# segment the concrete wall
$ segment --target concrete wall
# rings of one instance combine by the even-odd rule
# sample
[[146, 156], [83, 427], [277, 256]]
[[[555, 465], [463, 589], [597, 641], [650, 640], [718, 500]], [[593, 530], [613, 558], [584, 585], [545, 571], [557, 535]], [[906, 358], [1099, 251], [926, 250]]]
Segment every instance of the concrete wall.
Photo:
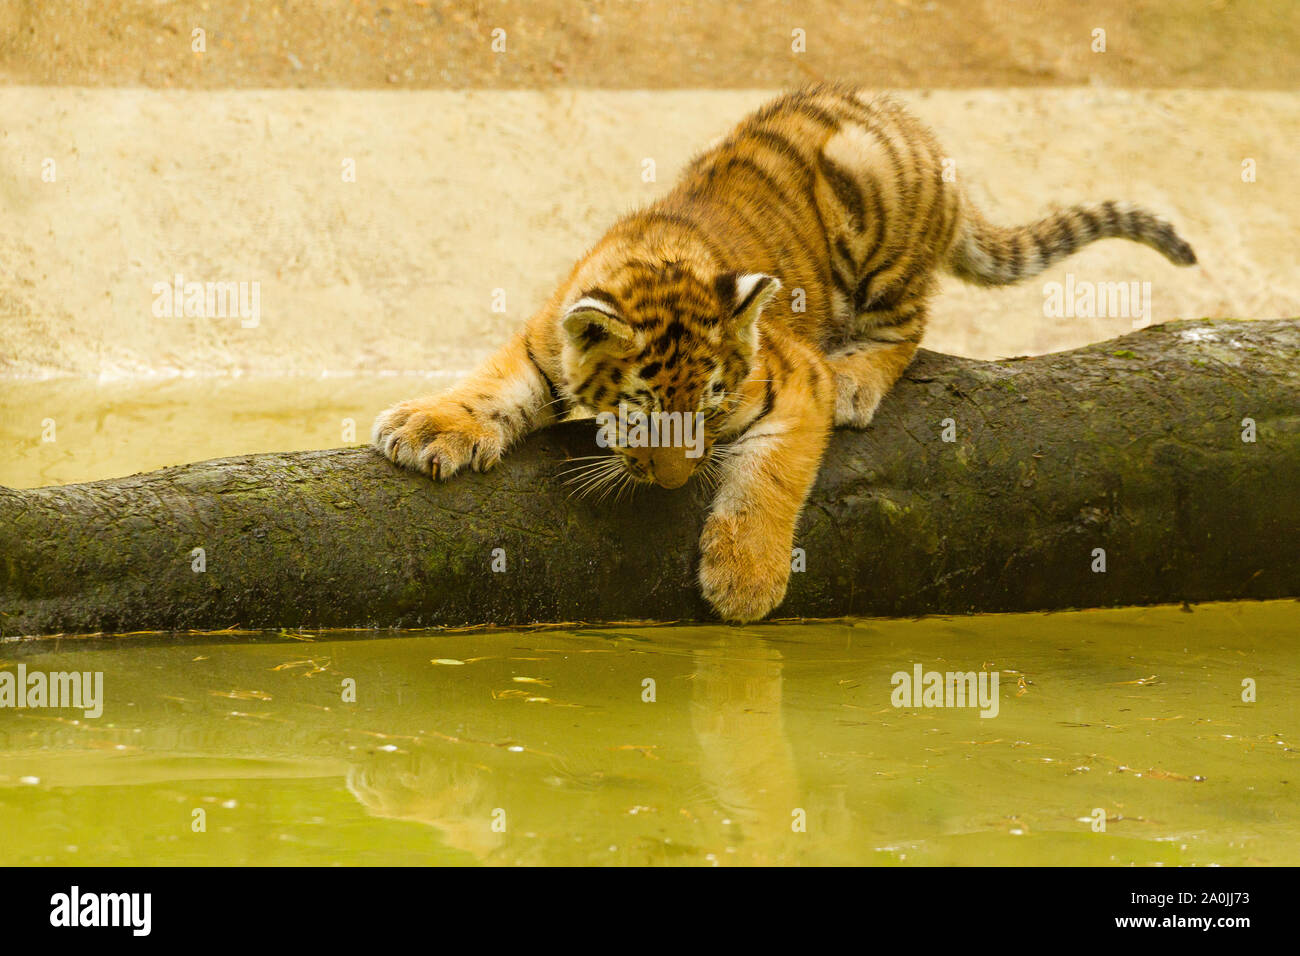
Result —
[[[0, 377], [132, 377], [162, 373], [462, 372], [540, 303], [559, 276], [619, 213], [665, 191], [689, 155], [723, 132], [771, 91], [173, 90], [20, 86], [0, 91]], [[1011, 223], [1031, 218], [1053, 203], [1112, 198], [1138, 200], [1169, 216], [1199, 252], [1201, 266], [1177, 270], [1149, 249], [1118, 241], [1099, 244], [1020, 288], [982, 291], [949, 281], [935, 311], [929, 347], [982, 357], [1050, 351], [1112, 336], [1132, 327], [1129, 318], [1051, 319], [1043, 317], [1043, 282], [1078, 279], [1152, 282], [1152, 320], [1207, 316], [1270, 317], [1300, 314], [1300, 193], [1294, 185], [1294, 132], [1300, 128], [1300, 94], [1262, 91], [1079, 89], [967, 89], [903, 94], [937, 132], [990, 219]], [[260, 321], [248, 329], [238, 319], [155, 316], [155, 283], [187, 280], [257, 283]], [[1244, 158], [1256, 160], [1257, 182], [1241, 182]], [[505, 314], [492, 312], [493, 289], [505, 289]], [[645, 158], [656, 160], [657, 182], [641, 180]], [[346, 159], [355, 160], [356, 182], [343, 181]]]

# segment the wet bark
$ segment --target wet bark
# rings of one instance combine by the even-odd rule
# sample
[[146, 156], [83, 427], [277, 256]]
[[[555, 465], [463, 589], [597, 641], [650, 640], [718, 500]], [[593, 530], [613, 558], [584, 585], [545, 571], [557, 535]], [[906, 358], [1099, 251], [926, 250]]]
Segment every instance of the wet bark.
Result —
[[[1008, 611], [1300, 596], [1300, 322], [1178, 321], [1066, 353], [989, 363], [923, 352], [864, 432], [837, 431], [797, 534], [803, 564], [775, 618]], [[693, 482], [675, 493], [651, 487], [619, 502], [573, 499], [557, 475], [568, 457], [597, 453], [592, 422], [570, 422], [535, 435], [488, 475], [470, 474], [442, 484], [399, 470], [366, 448], [236, 457], [81, 485], [0, 492], [0, 632], [3, 636], [180, 629], [421, 626], [713, 619], [694, 584], [697, 543], [709, 496]]]

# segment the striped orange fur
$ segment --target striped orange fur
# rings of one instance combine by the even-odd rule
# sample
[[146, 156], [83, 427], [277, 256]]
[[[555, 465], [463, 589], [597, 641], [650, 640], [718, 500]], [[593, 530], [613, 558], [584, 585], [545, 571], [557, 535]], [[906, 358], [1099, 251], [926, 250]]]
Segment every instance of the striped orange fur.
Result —
[[1131, 204], [1110, 202], [1061, 210], [1025, 227], [992, 227], [942, 172], [942, 153], [931, 133], [893, 100], [826, 83], [782, 96], [746, 118], [727, 138], [692, 161], [671, 193], [643, 210], [624, 216], [576, 265], [547, 302], [479, 371], [443, 395], [401, 403], [378, 416], [373, 443], [394, 462], [441, 478], [490, 467], [525, 434], [572, 414], [634, 410], [699, 416], [705, 453], [693, 458], [684, 446], [617, 445], [611, 457], [579, 475], [589, 489], [650, 480], [674, 488], [699, 473], [718, 487], [701, 541], [699, 579], [704, 595], [723, 618], [750, 621], [768, 614], [785, 597], [797, 520], [818, 469], [832, 424], [863, 428], [914, 355], [924, 331], [928, 302], [941, 269], [980, 284], [1005, 284], [1028, 278], [1095, 239], [1118, 236], [1149, 244], [1177, 265], [1196, 262], [1192, 250], [1166, 222]]

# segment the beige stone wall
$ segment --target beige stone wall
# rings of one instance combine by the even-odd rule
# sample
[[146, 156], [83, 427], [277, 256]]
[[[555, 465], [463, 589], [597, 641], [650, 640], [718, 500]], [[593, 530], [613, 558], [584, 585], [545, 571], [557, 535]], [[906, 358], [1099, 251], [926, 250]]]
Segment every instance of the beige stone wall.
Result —
[[[13, 87], [0, 89], [0, 204], [0, 374], [11, 379], [63, 375], [110, 378], [169, 373], [463, 372], [536, 307], [559, 276], [618, 213], [664, 192], [688, 157], [769, 95], [769, 91], [537, 91], [343, 90], [197, 91]], [[1300, 200], [1288, 147], [1300, 122], [1300, 94], [1263, 91], [1141, 91], [1076, 88], [959, 90], [903, 94], [950, 150], [962, 178], [993, 220], [1011, 223], [1031, 218], [1054, 202], [1131, 198], [1170, 216], [1195, 246], [1202, 265], [1180, 271], [1146, 248], [1118, 241], [1100, 243], [1021, 288], [979, 291], [950, 280], [936, 306], [929, 347], [983, 357], [1049, 351], [1127, 332], [1130, 319], [1045, 319], [1043, 282], [1064, 280], [1151, 281], [1153, 320], [1207, 316], [1267, 317], [1300, 314]], [[236, 318], [167, 318], [154, 315], [154, 286], [180, 274], [188, 280], [258, 283], [261, 320], [249, 329]], [[1258, 164], [1255, 184], [1241, 182], [1241, 161], [1249, 156]], [[657, 183], [641, 181], [645, 158], [656, 161]], [[494, 289], [505, 290], [505, 314], [492, 311]], [[355, 160], [356, 182], [344, 182], [344, 160]], [[42, 180], [53, 160], [55, 182]]]

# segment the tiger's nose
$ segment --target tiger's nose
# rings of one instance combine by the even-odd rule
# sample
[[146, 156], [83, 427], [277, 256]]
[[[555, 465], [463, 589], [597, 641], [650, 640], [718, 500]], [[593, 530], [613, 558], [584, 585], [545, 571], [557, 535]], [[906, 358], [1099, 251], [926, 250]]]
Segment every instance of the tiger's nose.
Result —
[[694, 470], [693, 465], [682, 449], [670, 448], [661, 448], [653, 451], [647, 464], [652, 478], [657, 484], [667, 489], [676, 489], [685, 484]]

